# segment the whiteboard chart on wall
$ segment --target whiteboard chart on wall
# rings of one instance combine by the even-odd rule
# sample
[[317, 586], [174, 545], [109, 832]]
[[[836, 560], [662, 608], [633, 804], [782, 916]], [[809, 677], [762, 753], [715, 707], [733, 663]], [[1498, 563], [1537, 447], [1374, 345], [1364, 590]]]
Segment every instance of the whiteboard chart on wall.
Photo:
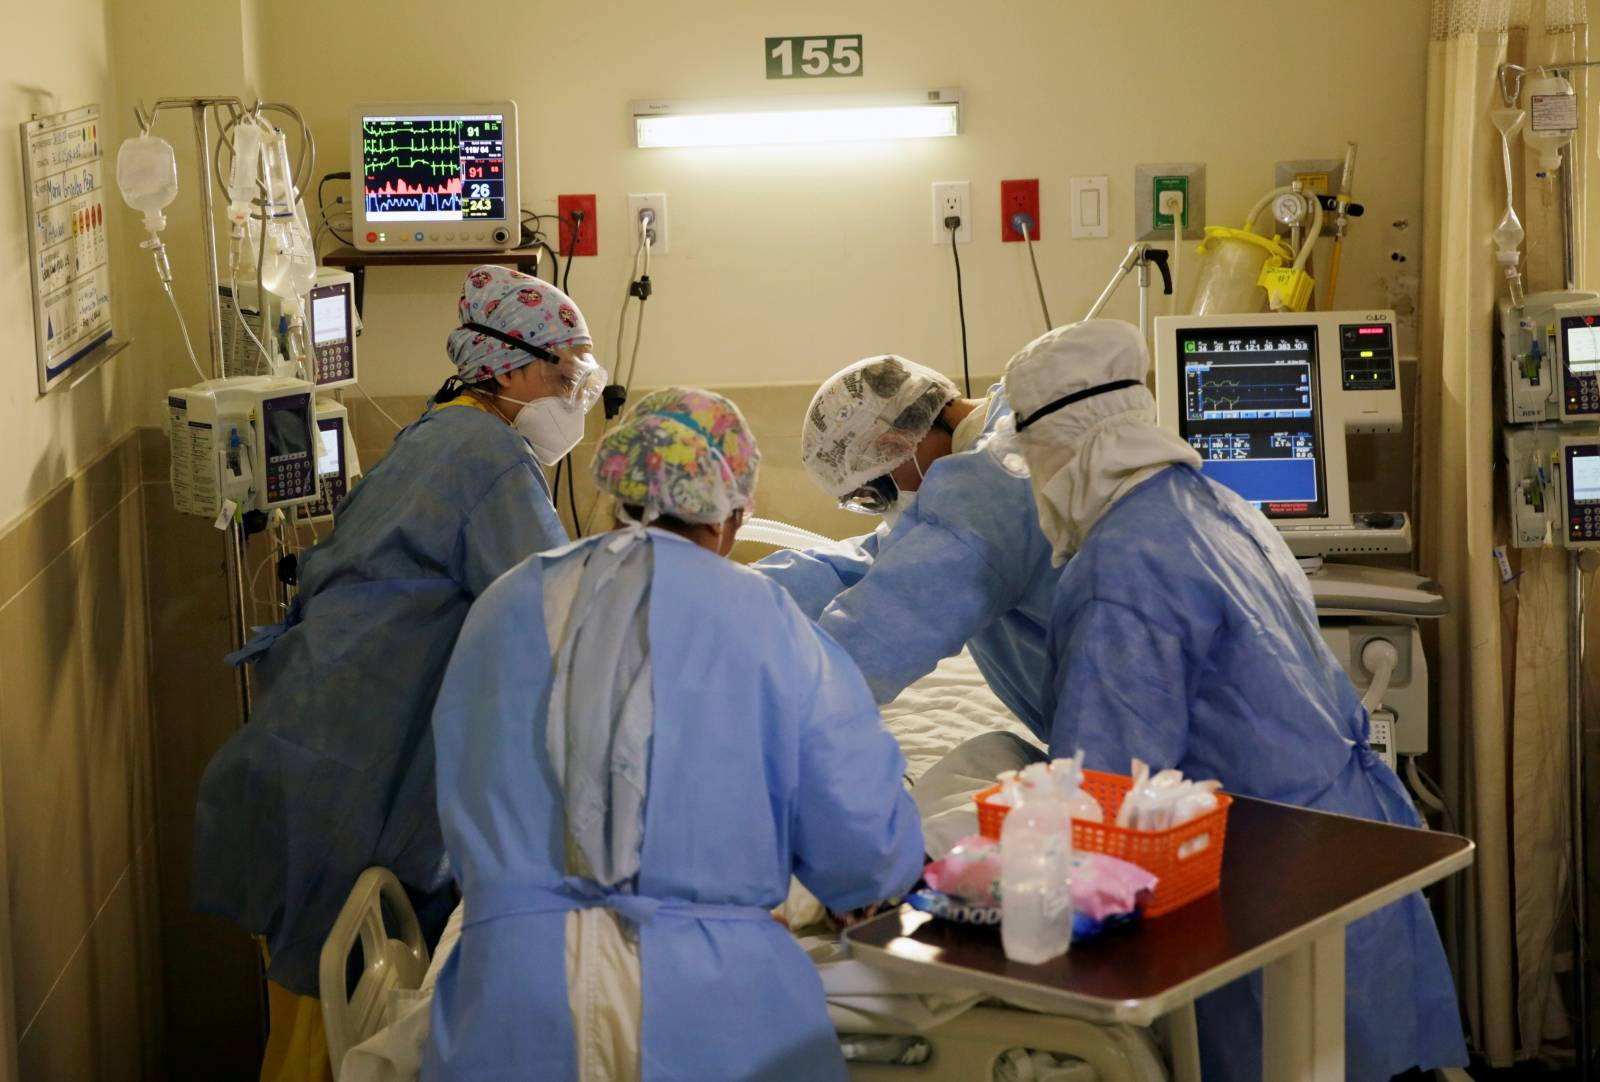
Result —
[[28, 217], [39, 393], [71, 385], [128, 344], [113, 337], [109, 264], [99, 106], [91, 105], [48, 116], [39, 116], [21, 125], [24, 186]]

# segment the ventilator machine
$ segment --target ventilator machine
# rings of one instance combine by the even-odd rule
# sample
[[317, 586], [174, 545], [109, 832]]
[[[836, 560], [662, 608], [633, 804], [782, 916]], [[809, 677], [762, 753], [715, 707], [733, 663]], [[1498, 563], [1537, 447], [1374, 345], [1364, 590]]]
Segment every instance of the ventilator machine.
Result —
[[1351, 508], [1345, 436], [1399, 432], [1403, 425], [1394, 313], [1386, 310], [1333, 312], [1266, 312], [1157, 318], [1155, 322], [1156, 393], [1159, 424], [1183, 437], [1201, 456], [1201, 471], [1253, 503], [1276, 526], [1305, 569], [1317, 606], [1322, 636], [1353, 681], [1372, 717], [1371, 745], [1391, 763], [1428, 750], [1427, 670], [1417, 619], [1443, 616], [1448, 610], [1437, 584], [1408, 572], [1328, 561], [1328, 557], [1406, 554], [1412, 547], [1411, 523], [1405, 511], [1356, 511]]

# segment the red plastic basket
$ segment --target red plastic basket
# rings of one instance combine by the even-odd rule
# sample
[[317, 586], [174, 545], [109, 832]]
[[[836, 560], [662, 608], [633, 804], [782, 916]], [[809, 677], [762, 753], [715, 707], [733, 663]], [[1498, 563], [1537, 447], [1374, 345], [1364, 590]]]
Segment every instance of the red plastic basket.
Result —
[[[1073, 820], [1073, 845], [1079, 851], [1101, 853], [1134, 863], [1158, 877], [1158, 884], [1143, 910], [1146, 917], [1159, 917], [1219, 888], [1228, 812], [1232, 798], [1219, 791], [1216, 810], [1164, 831], [1139, 831], [1111, 825], [1133, 783], [1131, 777], [1085, 770], [1084, 789], [1097, 799], [1105, 813], [1104, 824]], [[988, 802], [1001, 789], [998, 784], [976, 795], [981, 835], [999, 841], [1002, 824], [1011, 807]]]

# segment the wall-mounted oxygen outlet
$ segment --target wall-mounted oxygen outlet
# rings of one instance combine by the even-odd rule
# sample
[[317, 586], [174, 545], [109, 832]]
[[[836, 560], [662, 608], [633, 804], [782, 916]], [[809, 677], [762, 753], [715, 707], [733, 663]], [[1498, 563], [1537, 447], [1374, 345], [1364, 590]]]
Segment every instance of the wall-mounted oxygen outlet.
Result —
[[932, 189], [932, 241], [936, 244], [950, 244], [950, 231], [945, 220], [951, 216], [960, 218], [960, 226], [955, 230], [957, 244], [971, 241], [971, 212], [970, 185], [968, 181], [933, 182]]
[[1163, 214], [1158, 199], [1161, 192], [1182, 192], [1183, 208], [1182, 214], [1183, 238], [1198, 239], [1202, 237], [1205, 220], [1204, 164], [1198, 163], [1172, 163], [1165, 164], [1137, 165], [1134, 194], [1135, 232], [1138, 239], [1159, 241], [1172, 239], [1174, 222], [1171, 213]]
[[[1275, 168], [1275, 187], [1287, 187], [1297, 180], [1301, 182], [1303, 191], [1309, 194], [1332, 196], [1337, 194], [1342, 183], [1344, 163], [1342, 159], [1317, 159], [1307, 160], [1279, 161]], [[1333, 215], [1325, 212], [1322, 236], [1333, 235]], [[1285, 235], [1289, 233], [1288, 227], [1275, 222], [1277, 233]]]
[[629, 253], [637, 249], [642, 214], [648, 213], [653, 216], [647, 227], [651, 254], [657, 256], [666, 254], [669, 249], [669, 240], [667, 210], [667, 196], [663, 193], [633, 194], [628, 196], [629, 212], [626, 224], [630, 234]]

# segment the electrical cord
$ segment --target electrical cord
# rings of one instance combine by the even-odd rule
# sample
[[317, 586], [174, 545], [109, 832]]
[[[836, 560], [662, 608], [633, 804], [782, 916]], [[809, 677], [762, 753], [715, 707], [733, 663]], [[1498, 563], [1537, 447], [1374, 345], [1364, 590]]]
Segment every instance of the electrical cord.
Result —
[[566, 269], [561, 281], [561, 290], [571, 296], [568, 284], [577, 248], [580, 242], [584, 218], [581, 211], [574, 211], [570, 228], [571, 241], [566, 258]]
[[1023, 215], [1017, 215], [1021, 220], [1019, 230], [1025, 239], [1043, 315], [1046, 325], [1046, 332], [1055, 326], [1049, 313], [1041, 277], [1035, 256], [1031, 234], [1033, 223]]
[[1454, 818], [1443, 798], [1442, 789], [1430, 775], [1418, 765], [1417, 756], [1407, 756], [1405, 765], [1407, 776], [1419, 798], [1425, 805], [1441, 814], [1449, 833], [1458, 833]]
[[[628, 285], [619, 314], [616, 349], [614, 355], [617, 359], [621, 397], [617, 405], [618, 414], [630, 395], [637, 368], [637, 360], [642, 340], [642, 329], [645, 306], [653, 290], [649, 275], [650, 254], [649, 223], [641, 219], [639, 233], [639, 243], [635, 251]], [[627, 314], [629, 302], [638, 298], [639, 306], [635, 321], [633, 346], [625, 376], [621, 372], [623, 343], [625, 339]], [[584, 532], [592, 532], [593, 519], [603, 501], [597, 498], [585, 519]], [[612, 429], [615, 418], [608, 418], [600, 434], [601, 439]]]
[[970, 399], [972, 393], [970, 379], [967, 332], [964, 310], [964, 297], [961, 268], [957, 246], [957, 232], [960, 228], [961, 220], [959, 216], [951, 215], [944, 218], [944, 223], [951, 236], [952, 254], [954, 263], [962, 346], [964, 394]]
[[569, 509], [578, 540], [584, 537], [584, 529], [579, 525], [580, 521], [575, 493], [575, 478], [576, 468], [575, 464], [571, 464], [571, 453], [566, 457], [570, 465], [566, 472], [567, 489]]
[[369, 403], [379, 415], [389, 423], [398, 432], [403, 431], [404, 427], [396, 421], [384, 410], [361, 384], [357, 383], [353, 386]]

